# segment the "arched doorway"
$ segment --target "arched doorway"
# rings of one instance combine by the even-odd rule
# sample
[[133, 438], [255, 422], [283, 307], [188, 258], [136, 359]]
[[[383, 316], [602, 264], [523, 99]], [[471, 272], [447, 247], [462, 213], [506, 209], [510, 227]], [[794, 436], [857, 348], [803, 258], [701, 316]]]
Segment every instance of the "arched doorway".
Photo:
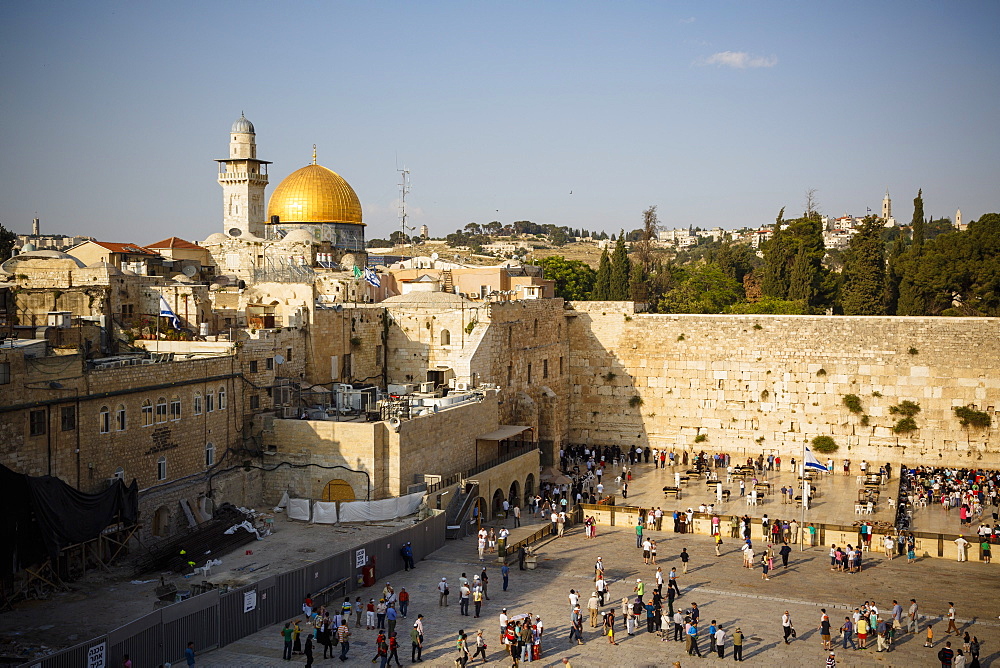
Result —
[[503, 502], [505, 498], [504, 492], [498, 488], [493, 494], [491, 506], [492, 517], [489, 519], [495, 518], [498, 514], [502, 516], [503, 510]]
[[511, 483], [509, 490], [508, 499], [511, 505], [516, 505], [520, 503], [520, 483], [516, 480]]
[[322, 495], [322, 501], [353, 501], [356, 497], [352, 486], [346, 481], [342, 479], [332, 479], [325, 486]]
[[525, 480], [524, 487], [524, 502], [525, 506], [529, 505], [531, 500], [535, 493], [534, 486], [534, 475], [529, 473]]
[[152, 534], [158, 537], [163, 537], [169, 534], [170, 524], [170, 514], [169, 509], [165, 506], [161, 506], [153, 513]]

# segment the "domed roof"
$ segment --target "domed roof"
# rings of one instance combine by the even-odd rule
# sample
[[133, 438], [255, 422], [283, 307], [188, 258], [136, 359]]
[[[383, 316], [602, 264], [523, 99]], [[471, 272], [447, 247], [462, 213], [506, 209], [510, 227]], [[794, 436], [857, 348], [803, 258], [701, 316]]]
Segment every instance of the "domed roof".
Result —
[[314, 237], [308, 230], [302, 229], [294, 229], [287, 234], [283, 239], [284, 242], [289, 243], [314, 243], [315, 241]]
[[28, 252], [32, 252], [36, 250], [36, 248], [34, 244], [30, 242], [27, 242], [22, 246], [21, 251], [26, 253]]
[[226, 235], [220, 232], [216, 232], [208, 236], [202, 243], [207, 245], [212, 244], [224, 243], [227, 239]]
[[233, 123], [231, 131], [233, 133], [244, 133], [255, 134], [254, 125], [241, 113], [241, 117]]
[[279, 184], [271, 196], [268, 206], [267, 219], [278, 215], [280, 223], [336, 223], [363, 224], [360, 200], [351, 186], [337, 173], [314, 163], [292, 173]]

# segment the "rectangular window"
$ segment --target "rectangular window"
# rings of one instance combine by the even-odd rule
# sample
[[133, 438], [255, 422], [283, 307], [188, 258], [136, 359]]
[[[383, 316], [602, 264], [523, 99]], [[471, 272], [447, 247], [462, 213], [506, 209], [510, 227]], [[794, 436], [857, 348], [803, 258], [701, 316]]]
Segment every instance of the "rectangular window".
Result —
[[6, 384], [10, 383], [10, 362], [0, 362], [0, 385]]
[[272, 358], [266, 358], [265, 361], [265, 366], [266, 370], [273, 370], [274, 366], [274, 359]]
[[252, 373], [257, 373], [258, 371], [258, 362], [255, 360], [253, 360], [249, 362], [249, 372]]
[[172, 398], [170, 404], [170, 421], [176, 421], [181, 419], [181, 402], [179, 398]]
[[118, 431], [126, 431], [126, 411], [124, 406], [120, 405], [117, 411], [117, 417], [116, 427]]
[[141, 410], [142, 418], [142, 426], [149, 426], [153, 424], [153, 407], [147, 400], [142, 406]]
[[251, 410], [256, 410], [260, 408], [260, 400], [258, 395], [255, 394], [250, 396], [250, 400], [249, 404]]
[[102, 434], [106, 434], [110, 432], [110, 411], [106, 408], [102, 408], [99, 414], [99, 432]]
[[206, 413], [210, 413], [215, 410], [214, 403], [215, 396], [213, 391], [212, 393], [211, 391], [206, 393], [205, 400], [205, 409]]
[[70, 431], [76, 429], [76, 411], [74, 406], [61, 407], [61, 425], [62, 431]]
[[543, 361], [543, 379], [547, 379], [548, 377], [548, 360], [546, 359], [544, 360]]
[[162, 481], [166, 479], [167, 475], [166, 461], [165, 457], [161, 457], [157, 463], [157, 480]]
[[225, 410], [227, 407], [227, 395], [226, 391], [224, 387], [220, 387], [218, 394], [218, 406], [219, 410]]
[[527, 366], [527, 382], [529, 385], [532, 381], [532, 364], [529, 363]]
[[32, 436], [37, 436], [46, 434], [46, 410], [32, 410], [29, 414], [29, 434]]
[[382, 364], [383, 352], [383, 345], [377, 345], [376, 348], [375, 362], [378, 367]]
[[560, 376], [564, 374], [564, 358], [560, 356], [559, 361], [559, 374]]
[[167, 415], [168, 407], [167, 402], [163, 401], [157, 403], [156, 408], [156, 423], [165, 423], [167, 420]]
[[203, 411], [203, 407], [202, 396], [200, 393], [195, 393], [193, 401], [193, 411], [194, 415], [201, 415]]
[[287, 348], [286, 361], [286, 363], [292, 361], [293, 348]]
[[508, 387], [512, 385], [512, 376], [513, 368], [512, 364], [508, 364], [507, 371], [507, 385]]

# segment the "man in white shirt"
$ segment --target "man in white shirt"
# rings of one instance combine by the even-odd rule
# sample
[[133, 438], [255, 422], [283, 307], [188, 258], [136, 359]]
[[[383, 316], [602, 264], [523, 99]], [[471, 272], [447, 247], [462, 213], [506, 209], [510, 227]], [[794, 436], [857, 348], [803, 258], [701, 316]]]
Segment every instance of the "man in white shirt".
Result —
[[964, 538], [965, 537], [961, 535], [954, 541], [957, 547], [957, 562], [964, 562], [967, 560], [966, 556], [966, 552], [969, 542]]
[[579, 596], [574, 589], [571, 589], [568, 596], [570, 604], [571, 609], [575, 608], [579, 603]]
[[719, 658], [724, 659], [724, 655], [725, 631], [720, 627], [717, 628], [715, 635], [715, 645]]

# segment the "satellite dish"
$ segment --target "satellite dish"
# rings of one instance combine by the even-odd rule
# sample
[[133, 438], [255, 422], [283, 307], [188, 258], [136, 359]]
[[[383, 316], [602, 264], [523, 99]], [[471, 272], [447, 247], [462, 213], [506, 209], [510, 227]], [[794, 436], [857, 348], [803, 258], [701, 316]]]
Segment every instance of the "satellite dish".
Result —
[[184, 274], [189, 277], [193, 277], [197, 272], [196, 268], [191, 265], [187, 265], [182, 270]]
[[228, 231], [229, 236], [233, 237], [237, 237], [241, 236], [242, 232], [243, 231], [239, 228], [233, 227], [235, 228], [230, 228]]
[[431, 259], [435, 261], [439, 259], [439, 255], [437, 252], [433, 252], [431, 255]]
[[274, 356], [274, 360], [276, 364], [280, 365], [284, 363], [285, 359], [282, 355], [278, 354]]

